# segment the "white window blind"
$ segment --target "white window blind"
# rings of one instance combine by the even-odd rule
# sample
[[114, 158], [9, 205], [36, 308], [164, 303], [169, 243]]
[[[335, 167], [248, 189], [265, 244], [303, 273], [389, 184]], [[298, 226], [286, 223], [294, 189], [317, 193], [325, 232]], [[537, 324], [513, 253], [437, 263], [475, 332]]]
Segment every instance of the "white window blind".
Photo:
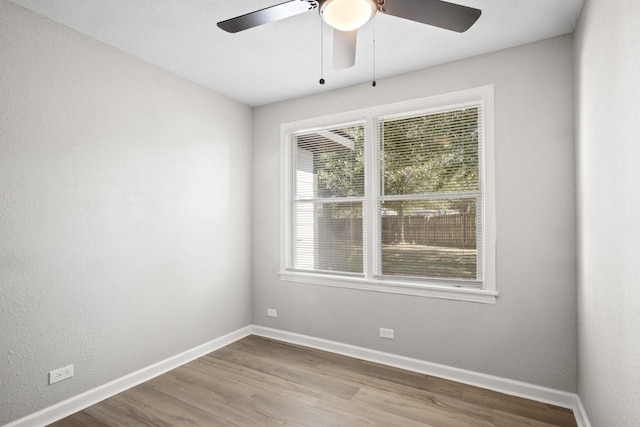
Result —
[[291, 269], [322, 272], [364, 275], [365, 174], [364, 149], [364, 126], [361, 122], [342, 126], [292, 133], [291, 138], [291, 169], [295, 174], [292, 178], [291, 186], [292, 194], [290, 208], [291, 229], [289, 245], [289, 265]]
[[378, 225], [379, 275], [419, 279], [438, 278], [461, 281], [470, 286], [481, 286], [482, 274], [482, 202], [480, 161], [482, 126], [482, 103], [468, 103], [460, 106], [450, 106], [440, 110], [394, 115], [380, 118], [376, 127], [379, 151], [379, 173], [380, 181], [378, 201]]

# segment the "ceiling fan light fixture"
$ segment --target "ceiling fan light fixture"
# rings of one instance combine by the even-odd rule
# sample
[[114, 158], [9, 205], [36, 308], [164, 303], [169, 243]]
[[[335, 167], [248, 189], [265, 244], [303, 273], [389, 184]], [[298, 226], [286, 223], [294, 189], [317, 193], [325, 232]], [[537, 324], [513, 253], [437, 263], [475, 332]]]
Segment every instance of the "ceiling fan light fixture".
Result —
[[323, 21], [335, 29], [342, 31], [352, 31], [361, 27], [365, 24], [373, 17], [377, 10], [377, 4], [375, 0], [327, 0], [322, 3], [320, 10]]

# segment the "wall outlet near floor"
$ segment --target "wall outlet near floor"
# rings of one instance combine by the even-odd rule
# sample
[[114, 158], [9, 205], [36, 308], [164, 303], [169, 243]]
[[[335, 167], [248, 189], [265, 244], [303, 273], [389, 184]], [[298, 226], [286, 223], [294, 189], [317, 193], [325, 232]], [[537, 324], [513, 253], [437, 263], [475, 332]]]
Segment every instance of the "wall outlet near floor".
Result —
[[390, 339], [394, 339], [394, 330], [392, 329], [384, 328], [380, 328], [379, 331], [379, 336], [382, 338]]
[[60, 381], [73, 377], [74, 373], [74, 369], [73, 364], [49, 372], [49, 385], [53, 384]]
[[277, 309], [271, 308], [267, 308], [267, 316], [270, 317], [277, 317]]

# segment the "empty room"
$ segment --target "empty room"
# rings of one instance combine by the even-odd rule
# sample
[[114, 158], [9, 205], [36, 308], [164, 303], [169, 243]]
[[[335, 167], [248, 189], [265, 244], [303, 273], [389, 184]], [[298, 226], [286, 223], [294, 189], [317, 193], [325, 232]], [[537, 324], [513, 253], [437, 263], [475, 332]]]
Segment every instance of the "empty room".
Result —
[[434, 426], [525, 426], [630, 427], [640, 425], [640, 210], [640, 73], [640, 2], [633, 0], [156, 0], [0, 0], [0, 425], [13, 426]]

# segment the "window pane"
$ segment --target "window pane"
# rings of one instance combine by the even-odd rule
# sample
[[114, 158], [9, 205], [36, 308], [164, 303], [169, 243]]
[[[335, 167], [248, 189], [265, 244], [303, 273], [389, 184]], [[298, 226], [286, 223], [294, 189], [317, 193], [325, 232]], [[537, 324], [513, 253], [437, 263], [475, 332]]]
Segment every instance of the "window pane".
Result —
[[381, 271], [382, 275], [480, 280], [478, 269], [478, 246], [477, 202], [475, 198], [458, 198], [456, 199], [422, 200], [395, 200], [381, 203], [380, 229], [381, 253]]
[[293, 159], [295, 167], [295, 199], [308, 199], [346, 197], [364, 197], [364, 128], [361, 124], [346, 127], [295, 134], [293, 140]]
[[363, 274], [363, 226], [362, 203], [324, 203], [296, 202], [295, 207], [296, 228], [293, 234], [295, 241], [291, 243], [294, 247], [292, 264], [295, 269], [328, 271]]
[[450, 111], [382, 121], [381, 157], [381, 195], [401, 195], [475, 191], [479, 189], [478, 158], [479, 107], [472, 107]]

